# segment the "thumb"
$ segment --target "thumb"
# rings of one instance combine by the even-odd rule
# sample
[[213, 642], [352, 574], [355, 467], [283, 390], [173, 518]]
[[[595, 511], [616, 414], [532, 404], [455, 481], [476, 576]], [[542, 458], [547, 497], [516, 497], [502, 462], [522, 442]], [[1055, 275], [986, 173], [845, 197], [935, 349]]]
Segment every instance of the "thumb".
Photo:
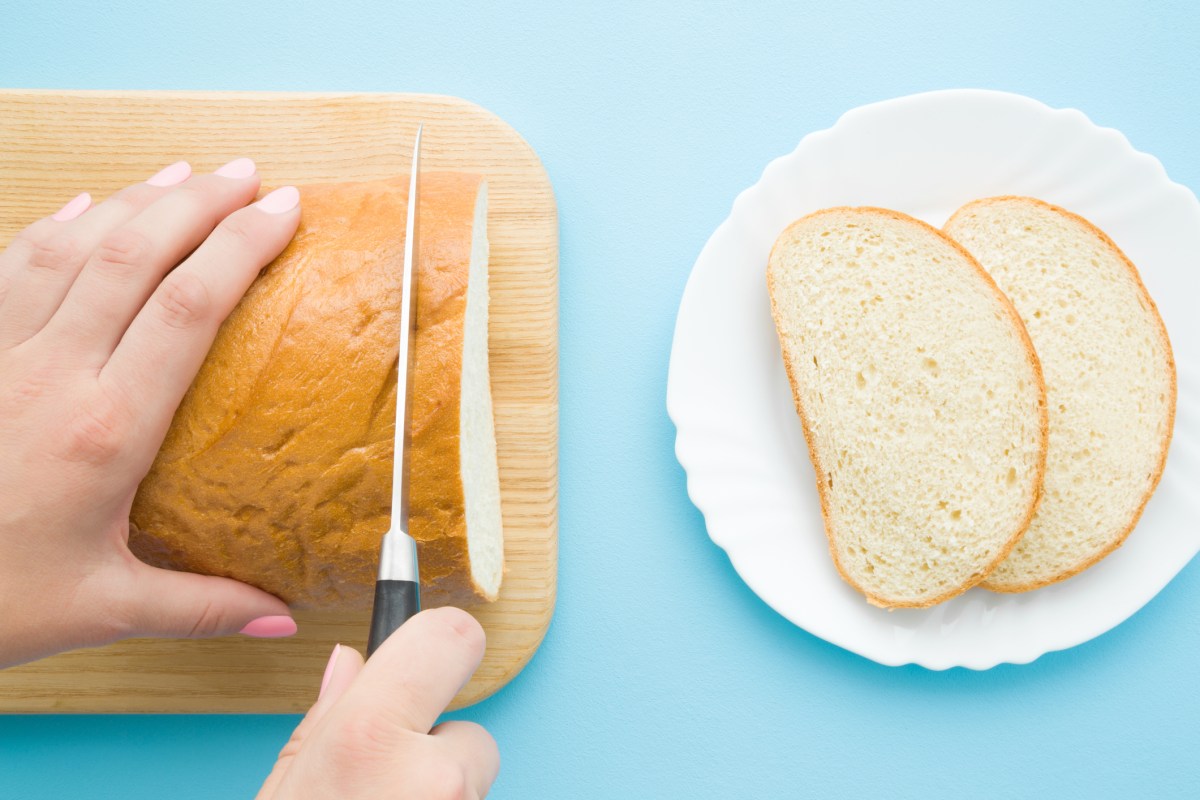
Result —
[[273, 768], [257, 796], [257, 800], [270, 800], [275, 797], [277, 790], [303, 745], [318, 723], [351, 685], [364, 665], [363, 657], [353, 648], [338, 644], [334, 648], [321, 682], [318, 698], [294, 731], [289, 740], [281, 751]]
[[139, 563], [134, 566], [127, 597], [127, 613], [133, 636], [200, 638], [242, 633], [259, 638], [274, 638], [293, 635], [297, 628], [286, 604], [271, 594], [232, 579], [165, 570]]

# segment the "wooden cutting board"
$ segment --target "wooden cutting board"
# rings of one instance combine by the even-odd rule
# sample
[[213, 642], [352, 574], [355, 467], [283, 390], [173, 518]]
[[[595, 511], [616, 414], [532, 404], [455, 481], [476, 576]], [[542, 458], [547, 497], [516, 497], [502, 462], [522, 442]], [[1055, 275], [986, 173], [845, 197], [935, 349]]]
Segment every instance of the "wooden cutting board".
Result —
[[[79, 191], [90, 191], [97, 200], [182, 158], [197, 171], [209, 171], [240, 155], [255, 158], [265, 185], [371, 179], [406, 174], [417, 123], [425, 122], [421, 169], [475, 171], [488, 177], [491, 303], [490, 353], [502, 490], [507, 570], [498, 602], [471, 610], [487, 630], [488, 648], [480, 669], [452, 706], [470, 705], [496, 692], [523, 668], [544, 637], [555, 603], [557, 543], [557, 221], [551, 185], [535, 153], [513, 129], [491, 113], [462, 99], [430, 95], [3, 91], [0, 102], [0, 248], [25, 224], [53, 212]], [[63, 655], [0, 672], [0, 712], [299, 712], [311, 705], [332, 646], [339, 642], [364, 649], [368, 613], [298, 612], [299, 634], [289, 639], [136, 640]]]

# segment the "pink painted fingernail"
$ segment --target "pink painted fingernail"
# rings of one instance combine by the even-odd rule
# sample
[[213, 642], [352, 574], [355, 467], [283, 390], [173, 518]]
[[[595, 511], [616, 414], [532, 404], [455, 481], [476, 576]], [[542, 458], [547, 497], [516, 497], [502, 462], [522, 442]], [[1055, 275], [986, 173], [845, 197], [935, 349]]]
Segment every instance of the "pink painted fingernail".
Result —
[[191, 176], [191, 166], [185, 161], [178, 161], [164, 168], [146, 181], [147, 184], [158, 187], [170, 187], [181, 183]]
[[297, 627], [292, 617], [284, 615], [258, 617], [246, 625], [239, 633], [256, 638], [280, 638], [290, 636], [296, 633]]
[[63, 222], [72, 220], [78, 217], [91, 206], [92, 199], [89, 193], [83, 192], [78, 195], [71, 200], [52, 216], [52, 220]]
[[248, 158], [238, 158], [228, 163], [216, 170], [214, 174], [222, 177], [240, 179], [252, 176], [256, 171], [256, 166], [254, 161]]
[[319, 690], [318, 699], [322, 696], [328, 685], [334, 673], [335, 665], [338, 659], [341, 647], [338, 643], [333, 649], [332, 653], [325, 669]]
[[297, 207], [300, 200], [299, 190], [292, 186], [285, 186], [271, 192], [258, 201], [255, 205], [263, 211], [274, 214], [279, 214], [287, 212]]

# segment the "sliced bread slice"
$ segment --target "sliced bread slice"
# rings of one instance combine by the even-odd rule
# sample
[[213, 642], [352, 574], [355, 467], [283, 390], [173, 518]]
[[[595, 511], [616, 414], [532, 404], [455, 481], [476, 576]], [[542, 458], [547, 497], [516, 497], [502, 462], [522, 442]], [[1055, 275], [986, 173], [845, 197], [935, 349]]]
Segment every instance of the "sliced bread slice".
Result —
[[1046, 445], [1046, 409], [1040, 368], [1029, 339], [1012, 305], [970, 255], [938, 230], [903, 214], [875, 208], [834, 208], [797, 220], [778, 237], [768, 262], [768, 286], [783, 357], [813, 463], [831, 556], [843, 578], [881, 607], [928, 607], [976, 585], [1004, 558], [1028, 526], [1039, 495]]
[[958, 210], [944, 229], [974, 255], [1009, 296], [1024, 321], [1044, 368], [1049, 416], [1049, 443], [1043, 500], [1026, 534], [1008, 557], [985, 581], [986, 588], [1010, 592], [1025, 591], [1063, 580], [1099, 561], [1123, 542], [1137, 522], [1162, 473], [1173, 428], [1176, 388], [1174, 362], [1165, 327], [1133, 264], [1106, 235], [1082, 217], [1032, 198], [1001, 197], [975, 201]]
[[458, 438], [468, 560], [475, 594], [487, 601], [496, 600], [502, 582], [504, 563], [504, 537], [498, 457], [489, 366], [489, 244], [487, 236], [487, 184], [481, 181], [475, 201], [473, 230], [471, 238], [465, 306], [462, 328], [461, 394]]

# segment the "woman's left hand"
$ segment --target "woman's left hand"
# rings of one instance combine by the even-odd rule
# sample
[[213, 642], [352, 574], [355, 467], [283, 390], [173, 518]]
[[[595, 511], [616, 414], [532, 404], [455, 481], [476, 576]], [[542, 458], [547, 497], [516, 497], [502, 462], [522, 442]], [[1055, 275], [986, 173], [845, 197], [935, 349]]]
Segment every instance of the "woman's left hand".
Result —
[[71, 648], [99, 645], [130, 636], [290, 635], [296, 629], [285, 604], [274, 596], [233, 580], [160, 570], [141, 563], [128, 549], [128, 516], [136, 488], [149, 469], [175, 411], [205, 357], [218, 328], [257, 275], [290, 242], [300, 219], [298, 191], [285, 186], [250, 206], [261, 184], [254, 163], [240, 158], [212, 174], [197, 175], [182, 161], [92, 207], [86, 193], [25, 229], [0, 256], [0, 668]]

